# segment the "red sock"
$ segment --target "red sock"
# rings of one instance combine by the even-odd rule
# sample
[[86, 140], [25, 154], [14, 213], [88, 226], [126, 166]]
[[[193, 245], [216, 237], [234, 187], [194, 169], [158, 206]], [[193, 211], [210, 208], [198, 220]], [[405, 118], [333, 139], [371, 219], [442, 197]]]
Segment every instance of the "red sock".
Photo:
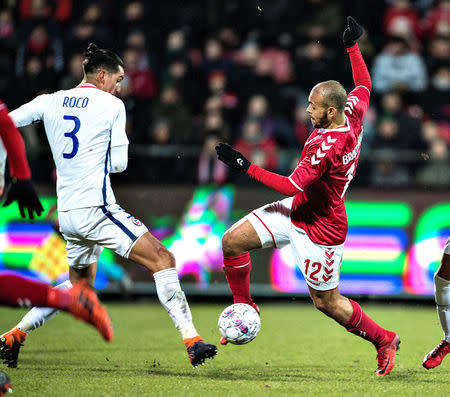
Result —
[[358, 303], [350, 299], [349, 300], [353, 308], [353, 313], [350, 319], [346, 325], [345, 323], [345, 328], [349, 331], [373, 343], [377, 349], [388, 331], [381, 327], [373, 320], [365, 314]]
[[20, 306], [31, 306], [52, 307], [60, 309], [67, 310], [69, 306], [71, 298], [68, 290], [62, 289], [54, 289], [43, 283], [38, 282], [26, 279], [13, 275], [0, 275], [0, 303], [15, 307]]
[[250, 294], [250, 282], [249, 278], [251, 270], [251, 262], [250, 255], [248, 252], [241, 255], [235, 256], [224, 256], [224, 264], [223, 268], [230, 288], [234, 298], [234, 303], [242, 303], [253, 304]]

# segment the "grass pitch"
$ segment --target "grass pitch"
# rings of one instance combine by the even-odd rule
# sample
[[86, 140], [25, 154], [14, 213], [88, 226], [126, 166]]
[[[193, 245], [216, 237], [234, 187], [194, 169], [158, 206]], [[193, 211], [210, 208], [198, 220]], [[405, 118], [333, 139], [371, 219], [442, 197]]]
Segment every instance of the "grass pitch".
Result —
[[[421, 367], [423, 356], [439, 342], [442, 336], [434, 306], [363, 305], [364, 310], [381, 324], [398, 332], [402, 341], [395, 368], [389, 376], [381, 378], [374, 376], [376, 351], [371, 344], [349, 333], [309, 305], [297, 303], [275, 304], [262, 304], [262, 328], [258, 337], [248, 345], [219, 347], [219, 355], [205, 366], [194, 370], [189, 363], [184, 346], [168, 315], [159, 304], [151, 302], [135, 304], [107, 304], [114, 324], [115, 340], [109, 344], [104, 342], [94, 329], [72, 319], [69, 315], [61, 314], [29, 336], [21, 352], [18, 369], [9, 369], [0, 364], [0, 369], [8, 373], [13, 383], [14, 396], [55, 396], [59, 397], [82, 396], [234, 396], [390, 396], [445, 396], [450, 389], [450, 357], [440, 367], [427, 371]], [[191, 306], [196, 325], [205, 340], [215, 344], [218, 340], [217, 318], [225, 305], [195, 305]], [[9, 329], [24, 314], [24, 310], [0, 308], [0, 332]]]

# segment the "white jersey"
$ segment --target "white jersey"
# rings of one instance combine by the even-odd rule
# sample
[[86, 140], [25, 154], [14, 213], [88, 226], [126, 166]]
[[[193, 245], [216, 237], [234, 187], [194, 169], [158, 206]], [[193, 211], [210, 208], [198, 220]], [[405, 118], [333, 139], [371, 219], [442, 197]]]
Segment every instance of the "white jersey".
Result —
[[124, 103], [114, 96], [97, 88], [91, 84], [83, 83], [73, 89], [59, 91], [52, 94], [45, 94], [37, 97], [30, 102], [11, 112], [11, 116], [18, 128], [42, 120], [44, 124], [47, 137], [50, 145], [57, 171], [57, 183], [58, 211], [97, 206], [105, 206], [116, 202], [110, 183], [110, 148], [129, 144], [125, 131], [126, 117]]

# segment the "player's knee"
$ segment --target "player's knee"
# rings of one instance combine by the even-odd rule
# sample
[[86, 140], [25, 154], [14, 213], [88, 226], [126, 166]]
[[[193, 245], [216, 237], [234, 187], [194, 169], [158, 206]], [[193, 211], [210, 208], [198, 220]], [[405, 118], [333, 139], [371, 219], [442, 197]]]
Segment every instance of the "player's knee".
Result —
[[327, 315], [332, 315], [334, 312], [335, 306], [333, 302], [328, 299], [324, 299], [320, 297], [313, 297], [313, 301], [316, 308], [317, 309]]
[[160, 247], [159, 249], [158, 247], [157, 257], [157, 261], [156, 265], [157, 269], [156, 271], [162, 270], [175, 267], [175, 258], [173, 254], [164, 247]]
[[235, 236], [235, 235], [232, 231], [228, 230], [223, 234], [222, 239], [222, 249], [225, 256], [229, 256], [241, 254], [240, 253], [238, 249], [238, 241]]

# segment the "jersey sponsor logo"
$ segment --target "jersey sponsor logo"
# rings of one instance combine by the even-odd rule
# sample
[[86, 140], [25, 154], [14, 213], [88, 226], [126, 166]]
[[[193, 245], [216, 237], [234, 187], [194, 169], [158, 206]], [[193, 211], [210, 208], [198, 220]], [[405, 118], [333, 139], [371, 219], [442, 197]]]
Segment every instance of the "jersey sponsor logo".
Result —
[[[320, 163], [321, 159], [326, 156], [325, 152], [331, 148], [333, 143], [338, 139], [336, 138], [332, 138], [329, 136], [327, 136], [326, 140], [322, 141], [322, 142], [321, 146], [317, 149], [316, 153], [312, 155], [311, 159], [311, 163], [312, 165], [316, 165]], [[327, 141], [328, 145], [326, 143]]]
[[63, 102], [62, 107], [77, 108], [86, 108], [90, 99], [87, 97], [71, 97], [65, 96]]
[[133, 217], [130, 218], [133, 223], [137, 226], [141, 226], [144, 224], [141, 221]]
[[237, 162], [241, 167], [243, 164], [243, 159], [242, 158], [238, 158], [237, 161]]

